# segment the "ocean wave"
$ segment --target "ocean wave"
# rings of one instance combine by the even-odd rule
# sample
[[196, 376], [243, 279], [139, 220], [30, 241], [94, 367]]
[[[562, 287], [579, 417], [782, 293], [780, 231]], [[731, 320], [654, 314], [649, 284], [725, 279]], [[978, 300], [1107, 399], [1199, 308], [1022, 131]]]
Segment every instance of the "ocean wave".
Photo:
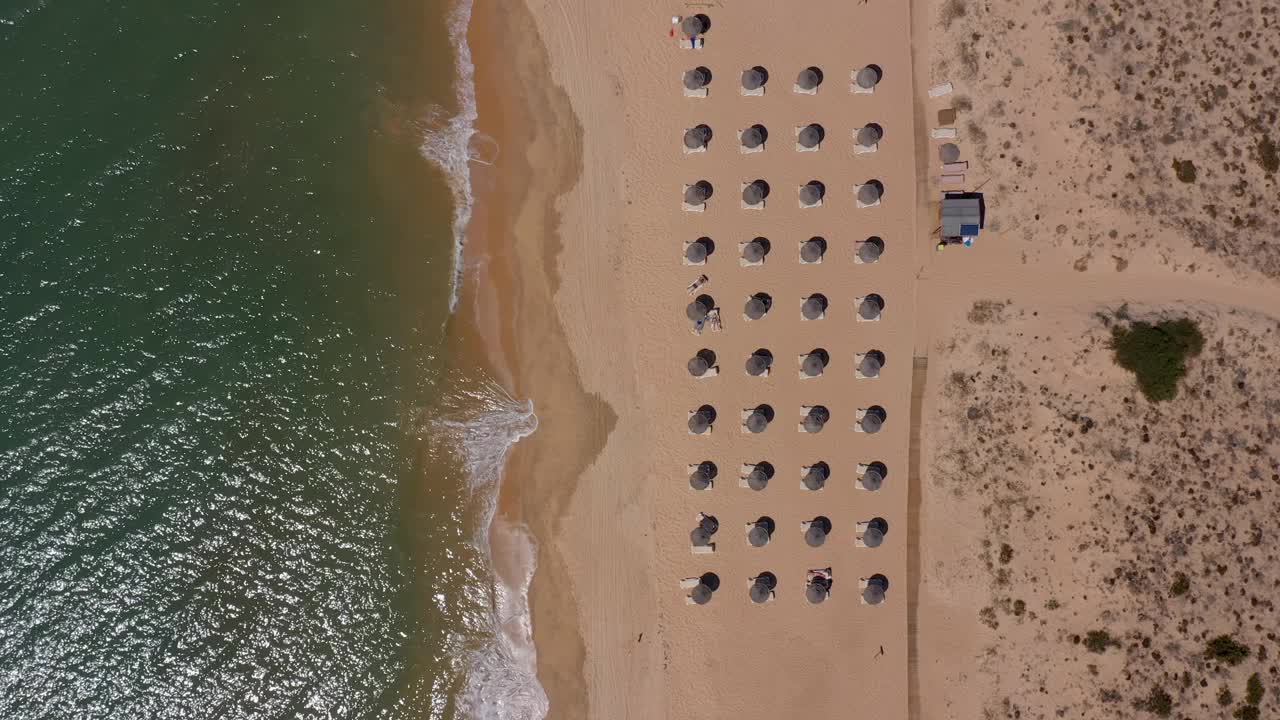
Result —
[[536, 567], [536, 541], [526, 527], [495, 518], [502, 473], [511, 447], [538, 428], [532, 402], [515, 400], [497, 383], [485, 382], [474, 388], [460, 392], [447, 403], [457, 409], [445, 412], [435, 424], [437, 433], [449, 439], [460, 454], [466, 469], [475, 527], [474, 542], [488, 562], [492, 580], [491, 594], [484, 599], [485, 617], [473, 619], [483, 637], [455, 645], [469, 648], [465, 662], [463, 688], [456, 702], [460, 717], [470, 720], [543, 720], [548, 712], [548, 699], [536, 676], [536, 653], [533, 642], [528, 592]]
[[473, 63], [467, 37], [472, 9], [472, 0], [457, 0], [447, 20], [450, 35], [458, 39], [454, 54], [457, 77], [455, 81], [456, 111], [451, 114], [441, 106], [434, 106], [428, 112], [420, 151], [423, 156], [435, 164], [445, 173], [454, 201], [452, 225], [454, 249], [449, 307], [451, 312], [455, 311], [459, 300], [464, 269], [463, 258], [467, 229], [471, 219], [474, 199], [471, 182], [470, 166], [473, 156], [471, 144], [477, 117]]

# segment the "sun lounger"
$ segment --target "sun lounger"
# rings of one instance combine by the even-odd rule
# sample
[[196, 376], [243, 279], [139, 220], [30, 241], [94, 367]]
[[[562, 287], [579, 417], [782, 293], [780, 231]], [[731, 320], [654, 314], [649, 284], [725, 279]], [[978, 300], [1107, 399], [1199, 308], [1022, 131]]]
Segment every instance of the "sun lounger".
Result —
[[754, 89], [748, 89], [744, 87], [740, 87], [741, 94], [744, 96], [763, 96], [765, 93], [765, 86]]
[[952, 83], [947, 82], [931, 87], [928, 92], [928, 96], [931, 98], [936, 98], [945, 96], [951, 93], [954, 89]]
[[696, 587], [702, 580], [698, 577], [694, 577], [680, 580], [679, 586], [681, 589], [690, 590]]
[[691, 553], [696, 555], [701, 554], [715, 553], [715, 543], [713, 542], [705, 546], [695, 546], [691, 545]]
[[817, 87], [807, 89], [802, 87], [798, 84], [793, 84], [793, 92], [798, 94], [813, 95], [817, 95]]
[[714, 332], [718, 332], [722, 331], [722, 325], [720, 315], [719, 308], [713, 308], [708, 314], [706, 320], [710, 328]]
[[954, 187], [963, 186], [965, 175], [963, 174], [944, 174], [939, 177], [940, 186]]
[[706, 144], [696, 148], [691, 148], [686, 145], [682, 145], [682, 149], [684, 154], [693, 154], [704, 153], [708, 150]]
[[697, 89], [693, 89], [683, 88], [683, 93], [685, 97], [696, 98], [704, 98], [708, 97], [708, 88], [704, 87]]
[[822, 207], [824, 203], [824, 198], [819, 198], [817, 201], [810, 204], [806, 204], [802, 199], [798, 199], [798, 206], [802, 209], [810, 209], [815, 208]]
[[869, 154], [877, 152], [879, 143], [869, 146], [864, 146], [855, 142], [853, 151], [855, 155]]
[[952, 126], [951, 128], [933, 128], [931, 131], [931, 137], [934, 139], [953, 139], [957, 137], [957, 130]]
[[968, 169], [969, 161], [958, 161], [956, 162], [946, 163], [942, 165], [942, 170], [947, 173], [958, 172], [962, 172]]

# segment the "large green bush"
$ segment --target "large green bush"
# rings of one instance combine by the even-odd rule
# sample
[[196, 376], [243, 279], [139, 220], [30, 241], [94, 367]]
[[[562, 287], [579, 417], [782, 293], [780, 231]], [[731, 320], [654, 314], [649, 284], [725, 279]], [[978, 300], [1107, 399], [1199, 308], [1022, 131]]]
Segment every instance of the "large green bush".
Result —
[[1248, 647], [1238, 642], [1229, 635], [1220, 635], [1210, 640], [1206, 646], [1205, 657], [1224, 662], [1230, 665], [1237, 665], [1250, 655], [1250, 651]]
[[1178, 320], [1167, 320], [1154, 324], [1136, 321], [1126, 327], [1118, 326], [1113, 328], [1112, 343], [1116, 361], [1120, 366], [1135, 373], [1140, 390], [1151, 402], [1167, 400], [1176, 397], [1178, 381], [1186, 374], [1186, 358], [1198, 355], [1203, 348], [1204, 338], [1195, 322], [1186, 318]]

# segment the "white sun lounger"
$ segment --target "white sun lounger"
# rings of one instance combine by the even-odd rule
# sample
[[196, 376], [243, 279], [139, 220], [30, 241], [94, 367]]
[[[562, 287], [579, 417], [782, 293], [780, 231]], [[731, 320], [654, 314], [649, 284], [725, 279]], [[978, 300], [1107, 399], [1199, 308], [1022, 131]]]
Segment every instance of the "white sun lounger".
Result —
[[931, 131], [931, 137], [934, 139], [953, 139], [957, 137], [957, 130], [953, 127], [951, 128], [933, 128]]
[[951, 187], [963, 186], [964, 184], [965, 174], [956, 174], [944, 174], [939, 177], [939, 185]]
[[942, 168], [943, 172], [962, 172], [968, 169], [969, 161], [959, 161], [955, 162], [942, 164]]
[[954, 89], [951, 82], [947, 82], [931, 87], [928, 92], [928, 96], [931, 98], [936, 98], [945, 96], [951, 93]]

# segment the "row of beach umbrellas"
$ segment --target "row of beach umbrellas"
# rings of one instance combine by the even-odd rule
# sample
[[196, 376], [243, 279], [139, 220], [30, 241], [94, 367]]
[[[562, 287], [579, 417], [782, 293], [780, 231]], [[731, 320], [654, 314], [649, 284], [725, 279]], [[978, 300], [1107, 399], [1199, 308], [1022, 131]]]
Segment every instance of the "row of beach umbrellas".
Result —
[[[771, 76], [766, 67], [757, 65], [743, 70], [739, 76], [741, 88], [749, 92], [755, 92], [765, 88]], [[704, 66], [698, 66], [685, 71], [682, 78], [683, 87], [690, 91], [709, 89], [714, 77], [712, 71]], [[815, 66], [810, 66], [799, 71], [795, 77], [795, 89], [807, 92], [816, 91], [824, 81], [825, 75], [821, 69]], [[883, 70], [877, 65], [872, 64], [859, 69], [851, 75], [855, 85], [865, 91], [873, 90], [883, 79]]]
[[[710, 201], [715, 192], [713, 184], [704, 179], [686, 185], [683, 191], [683, 203], [692, 208], [703, 206]], [[748, 206], [758, 206], [770, 196], [772, 189], [766, 180], [759, 178], [743, 184], [741, 195], [742, 202]], [[876, 179], [871, 179], [857, 186], [855, 196], [858, 202], [865, 206], [872, 206], [881, 201], [885, 191], [883, 183]], [[801, 203], [811, 207], [826, 198], [827, 191], [825, 183], [819, 180], [811, 180], [797, 188], [797, 195]]]
[[[818, 377], [823, 375], [831, 360], [829, 352], [822, 348], [816, 348], [800, 357], [800, 371], [807, 377]], [[687, 369], [691, 376], [700, 378], [706, 376], [717, 364], [717, 354], [709, 348], [701, 348], [687, 361]], [[765, 348], [761, 348], [752, 352], [747, 358], [744, 368], [747, 374], [756, 377], [764, 375], [773, 365], [774, 357], [771, 351]], [[877, 350], [870, 350], [863, 354], [857, 365], [857, 371], [863, 378], [877, 378], [885, 362], [884, 352]]]
[[[689, 150], [700, 150], [708, 148], [715, 134], [711, 127], [705, 124], [699, 124], [684, 131], [683, 144]], [[801, 127], [796, 134], [796, 141], [803, 149], [813, 149], [819, 147], [826, 137], [825, 127], [817, 123], [810, 123]], [[761, 124], [754, 124], [739, 132], [739, 142], [742, 147], [751, 150], [761, 147], [767, 142], [769, 135], [767, 127]], [[864, 148], [873, 148], [884, 138], [883, 127], [875, 123], [870, 123], [858, 129], [855, 138], [858, 145]]]
[[[757, 237], [741, 244], [740, 255], [743, 260], [749, 263], [763, 262], [772, 251], [772, 242], [766, 237]], [[700, 237], [686, 244], [684, 255], [687, 262], [696, 265], [705, 263], [715, 251], [715, 243], [710, 237]], [[855, 253], [858, 260], [864, 263], [876, 263], [884, 253], [885, 243], [881, 237], [873, 236], [857, 243]], [[800, 244], [799, 253], [801, 260], [806, 263], [816, 263], [822, 260], [828, 251], [828, 242], [824, 237], [814, 236]]]
[[[805, 523], [804, 538], [806, 545], [816, 548], [822, 547], [833, 530], [833, 525], [830, 519], [825, 516], [818, 516]], [[776, 524], [769, 516], [763, 516], [748, 524], [747, 542], [754, 547], [762, 547], [769, 544], [776, 529]], [[693, 547], [709, 547], [720, 526], [717, 518], [703, 513], [698, 524], [690, 532], [690, 542]], [[867, 522], [860, 532], [862, 546], [870, 548], [880, 547], [888, 530], [888, 522], [882, 518], [877, 517]]]
[[[713, 461], [705, 460], [692, 467], [688, 479], [691, 488], [698, 491], [706, 490], [712, 486], [718, 474], [718, 467]], [[766, 460], [749, 464], [750, 469], [744, 479], [748, 488], [757, 491], [764, 490], [776, 474], [776, 468]], [[872, 461], [864, 466], [860, 474], [859, 481], [863, 489], [871, 491], [880, 490], [888, 474], [888, 467], [882, 461]], [[817, 461], [806, 468], [802, 480], [803, 485], [807, 490], [816, 491], [824, 488], [831, 476], [831, 467], [826, 461]]]
[[[763, 433], [775, 419], [775, 413], [771, 405], [762, 404], [751, 409], [744, 411], [743, 426], [747, 432], [754, 434]], [[821, 432], [830, 420], [832, 414], [825, 405], [814, 405], [803, 409], [800, 424], [804, 432], [813, 433]], [[714, 407], [710, 405], [704, 405], [689, 414], [687, 425], [690, 433], [697, 435], [706, 434], [712, 430], [718, 415]], [[861, 415], [857, 421], [857, 429], [865, 433], [879, 433], [887, 419], [887, 412], [880, 405], [874, 405], [861, 411]]]
[[[762, 571], [749, 580], [748, 595], [752, 602], [758, 604], [766, 603], [775, 598], [778, 582], [777, 576], [769, 571]], [[820, 604], [826, 600], [831, 593], [834, 583], [829, 570], [819, 572], [811, 571], [806, 581], [805, 592], [806, 600], [812, 604]], [[693, 604], [704, 605], [709, 604], [722, 585], [720, 578], [714, 572], [708, 572], [698, 577], [696, 582], [690, 590], [688, 597]], [[861, 593], [862, 601], [869, 605], [877, 605], [883, 602], [889, 587], [888, 578], [882, 574], [875, 574], [863, 580]]]
[[[743, 306], [744, 316], [750, 320], [761, 320], [772, 310], [774, 302], [770, 294], [763, 292], [757, 292], [748, 297]], [[822, 293], [812, 293], [801, 302], [801, 315], [808, 320], [816, 320], [822, 318], [830, 305], [828, 298]], [[870, 321], [878, 319], [884, 310], [886, 301], [879, 294], [870, 293], [859, 300], [857, 311], [859, 318]], [[695, 323], [706, 319], [711, 311], [717, 307], [715, 300], [711, 295], [701, 294], [689, 303], [686, 308], [687, 319]]]

